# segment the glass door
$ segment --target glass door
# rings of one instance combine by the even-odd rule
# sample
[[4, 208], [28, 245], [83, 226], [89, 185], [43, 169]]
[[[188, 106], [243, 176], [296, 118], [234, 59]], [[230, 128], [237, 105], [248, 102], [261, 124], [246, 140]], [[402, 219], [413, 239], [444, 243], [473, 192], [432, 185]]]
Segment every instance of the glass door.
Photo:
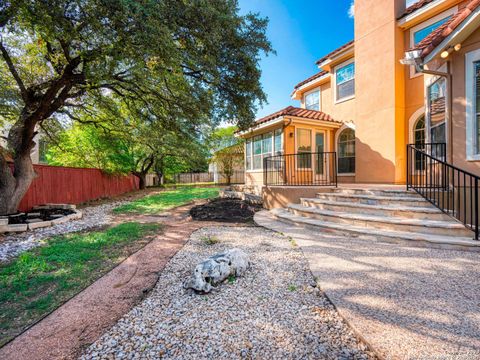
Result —
[[315, 152], [314, 156], [315, 160], [314, 159], [315, 167], [315, 175], [317, 179], [321, 179], [325, 177], [326, 157], [324, 153], [325, 149], [325, 133], [316, 131], [315, 136]]

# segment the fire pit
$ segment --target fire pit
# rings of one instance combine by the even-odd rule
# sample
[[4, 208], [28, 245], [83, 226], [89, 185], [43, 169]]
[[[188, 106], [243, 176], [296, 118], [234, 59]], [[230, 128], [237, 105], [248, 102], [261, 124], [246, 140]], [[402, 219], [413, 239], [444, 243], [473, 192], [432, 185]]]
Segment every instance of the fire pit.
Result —
[[226, 198], [217, 198], [219, 199], [214, 199], [203, 205], [199, 205], [194, 207], [190, 210], [190, 214], [194, 220], [208, 221], [237, 222], [241, 222], [243, 223], [253, 221], [254, 214], [262, 209], [261, 205], [250, 204], [242, 200]]
[[21, 232], [54, 225], [66, 222], [72, 220], [80, 219], [82, 216], [82, 212], [76, 209], [76, 205], [64, 204], [48, 204], [34, 207], [30, 212], [13, 214], [0, 217], [0, 233], [17, 232]]

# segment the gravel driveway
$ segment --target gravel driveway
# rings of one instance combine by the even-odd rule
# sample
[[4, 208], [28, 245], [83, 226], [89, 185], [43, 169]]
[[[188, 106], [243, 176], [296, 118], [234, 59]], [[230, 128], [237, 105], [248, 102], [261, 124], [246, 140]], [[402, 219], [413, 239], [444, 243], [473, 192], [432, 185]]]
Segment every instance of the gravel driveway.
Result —
[[[84, 352], [82, 359], [116, 358], [141, 359], [175, 358], [190, 359], [232, 358], [281, 359], [368, 359], [374, 356], [366, 350], [366, 345], [359, 342], [328, 300], [317, 287], [302, 252], [285, 236], [257, 227], [208, 227], [199, 230], [192, 234], [190, 241], [173, 257], [161, 274], [157, 285], [147, 298], [123, 317], [119, 322]], [[226, 282], [207, 295], [201, 295], [182, 289], [182, 283], [197, 263], [210, 255], [234, 247], [240, 248], [248, 253], [253, 264], [245, 276], [232, 283]], [[215, 244], [210, 246], [204, 241], [208, 237], [220, 240]]]

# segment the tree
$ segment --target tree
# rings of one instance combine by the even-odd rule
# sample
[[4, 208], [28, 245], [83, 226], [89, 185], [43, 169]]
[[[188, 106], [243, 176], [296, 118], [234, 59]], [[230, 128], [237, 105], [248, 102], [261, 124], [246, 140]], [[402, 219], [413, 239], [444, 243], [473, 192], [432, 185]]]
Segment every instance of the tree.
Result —
[[[142, 104], [134, 101], [127, 103], [119, 98], [102, 108], [90, 109], [77, 111], [75, 116], [79, 118], [80, 122], [67, 129], [59, 136], [55, 146], [51, 148], [48, 157], [52, 164], [67, 166], [83, 166], [100, 168], [109, 173], [120, 174], [126, 174], [131, 173], [138, 177], [141, 190], [146, 187], [146, 176], [152, 169], [161, 174], [168, 170], [166, 166], [176, 163], [185, 166], [198, 166], [202, 161], [206, 164], [207, 157], [194, 126], [182, 123], [178, 118], [174, 123], [159, 119], [141, 107], [135, 107]], [[185, 131], [187, 127], [191, 131]]]
[[[100, 0], [7, 0], [0, 3], [0, 81], [2, 85], [0, 115], [3, 121], [11, 121], [5, 145], [0, 148], [0, 214], [14, 213], [35, 176], [30, 153], [35, 144], [33, 140], [39, 128], [44, 128], [55, 115], [81, 121], [72, 111], [94, 101], [100, 101], [113, 95], [142, 102], [145, 108], [149, 108], [152, 102], [161, 103], [162, 114], [194, 121], [199, 117], [207, 116], [214, 121], [221, 119], [235, 119], [241, 128], [247, 127], [253, 119], [256, 105], [266, 100], [260, 84], [259, 55], [271, 52], [271, 47], [265, 35], [267, 21], [254, 14], [239, 15], [237, 0], [206, 1], [144, 0], [105, 1]], [[13, 157], [14, 173], [7, 163], [7, 151]]]
[[240, 143], [224, 148], [216, 152], [211, 160], [216, 164], [221, 175], [226, 179], [227, 185], [231, 185], [231, 179], [234, 174], [236, 168], [243, 165], [244, 160], [243, 143]]

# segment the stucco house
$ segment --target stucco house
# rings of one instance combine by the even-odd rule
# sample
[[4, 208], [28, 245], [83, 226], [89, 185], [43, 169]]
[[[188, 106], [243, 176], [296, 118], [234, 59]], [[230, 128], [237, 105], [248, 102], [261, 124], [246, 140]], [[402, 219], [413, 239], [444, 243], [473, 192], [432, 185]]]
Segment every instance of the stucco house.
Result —
[[[315, 194], [323, 187], [336, 187], [345, 184], [379, 184], [404, 185], [420, 194], [424, 199], [476, 231], [477, 239], [479, 225], [478, 206], [480, 171], [480, 58], [480, 0], [354, 0], [354, 39], [320, 58], [316, 63], [320, 71], [294, 86], [291, 98], [298, 101], [298, 106], [290, 106], [257, 120], [251, 128], [238, 134], [245, 139], [245, 184], [263, 195], [268, 207], [284, 206]], [[359, 214], [366, 209], [355, 209]], [[325, 203], [322, 207], [333, 206]]]

